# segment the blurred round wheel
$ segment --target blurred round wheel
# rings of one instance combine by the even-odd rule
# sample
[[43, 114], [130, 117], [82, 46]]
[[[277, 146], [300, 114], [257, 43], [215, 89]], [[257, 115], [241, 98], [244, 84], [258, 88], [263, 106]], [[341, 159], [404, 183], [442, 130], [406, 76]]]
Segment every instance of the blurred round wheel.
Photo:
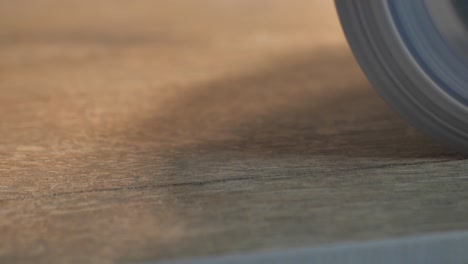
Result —
[[369, 80], [386, 101], [390, 105], [413, 125], [439, 142], [468, 155], [468, 0], [335, 0], [336, 6], [346, 36], [356, 58]]

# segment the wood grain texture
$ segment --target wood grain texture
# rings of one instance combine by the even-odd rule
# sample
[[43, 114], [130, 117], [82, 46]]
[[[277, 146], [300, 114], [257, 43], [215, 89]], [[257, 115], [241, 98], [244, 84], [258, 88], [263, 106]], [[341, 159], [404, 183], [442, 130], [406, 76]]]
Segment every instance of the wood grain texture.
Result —
[[468, 164], [459, 156], [432, 143], [390, 111], [369, 85], [354, 60], [345, 42], [331, 1], [289, 0], [122, 1], [20, 0], [0, 2], [0, 251], [0, 263], [110, 263], [246, 252], [347, 241], [375, 239], [468, 228]]

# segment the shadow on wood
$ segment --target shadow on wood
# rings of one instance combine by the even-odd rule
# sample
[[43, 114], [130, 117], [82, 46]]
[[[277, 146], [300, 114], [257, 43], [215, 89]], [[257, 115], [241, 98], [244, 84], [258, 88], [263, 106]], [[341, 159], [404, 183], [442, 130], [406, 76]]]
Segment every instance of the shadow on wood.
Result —
[[317, 155], [353, 157], [406, 158], [426, 158], [457, 157], [451, 151], [441, 148], [411, 127], [388, 107], [373, 90], [361, 73], [353, 58], [346, 50], [323, 49], [305, 54], [298, 54], [275, 61], [257, 72], [248, 72], [241, 76], [236, 76], [188, 87], [181, 94], [166, 103], [165, 112], [140, 124], [136, 135], [129, 135], [135, 140], [148, 140], [169, 142], [173, 146], [215, 153], [219, 151], [235, 151], [255, 155], [283, 155], [287, 154], [312, 156]]

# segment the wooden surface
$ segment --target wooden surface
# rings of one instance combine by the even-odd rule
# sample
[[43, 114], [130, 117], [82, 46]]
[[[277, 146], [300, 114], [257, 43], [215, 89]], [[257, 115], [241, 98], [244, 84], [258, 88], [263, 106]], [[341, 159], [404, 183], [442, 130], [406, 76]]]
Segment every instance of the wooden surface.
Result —
[[372, 89], [356, 64], [345, 42], [331, 1], [290, 0], [253, 1], [249, 0], [141, 1], [3, 0], [0, 6], [0, 263], [108, 263], [212, 255], [317, 245], [346, 241], [358, 241], [462, 229], [468, 229], [468, 164], [459, 156], [434, 144], [410, 127], [388, 108]]

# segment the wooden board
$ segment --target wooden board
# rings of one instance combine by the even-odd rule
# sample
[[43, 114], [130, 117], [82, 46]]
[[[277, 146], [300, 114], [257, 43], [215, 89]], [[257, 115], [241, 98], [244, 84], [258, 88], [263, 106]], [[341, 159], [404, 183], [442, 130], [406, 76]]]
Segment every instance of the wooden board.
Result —
[[468, 164], [458, 155], [433, 143], [409, 126], [388, 108], [368, 83], [355, 62], [345, 42], [331, 1], [289, 0], [122, 1], [20, 0], [0, 2], [0, 240], [0, 263], [107, 263], [180, 258], [269, 250], [347, 241], [358, 241], [464, 229], [468, 229]]

